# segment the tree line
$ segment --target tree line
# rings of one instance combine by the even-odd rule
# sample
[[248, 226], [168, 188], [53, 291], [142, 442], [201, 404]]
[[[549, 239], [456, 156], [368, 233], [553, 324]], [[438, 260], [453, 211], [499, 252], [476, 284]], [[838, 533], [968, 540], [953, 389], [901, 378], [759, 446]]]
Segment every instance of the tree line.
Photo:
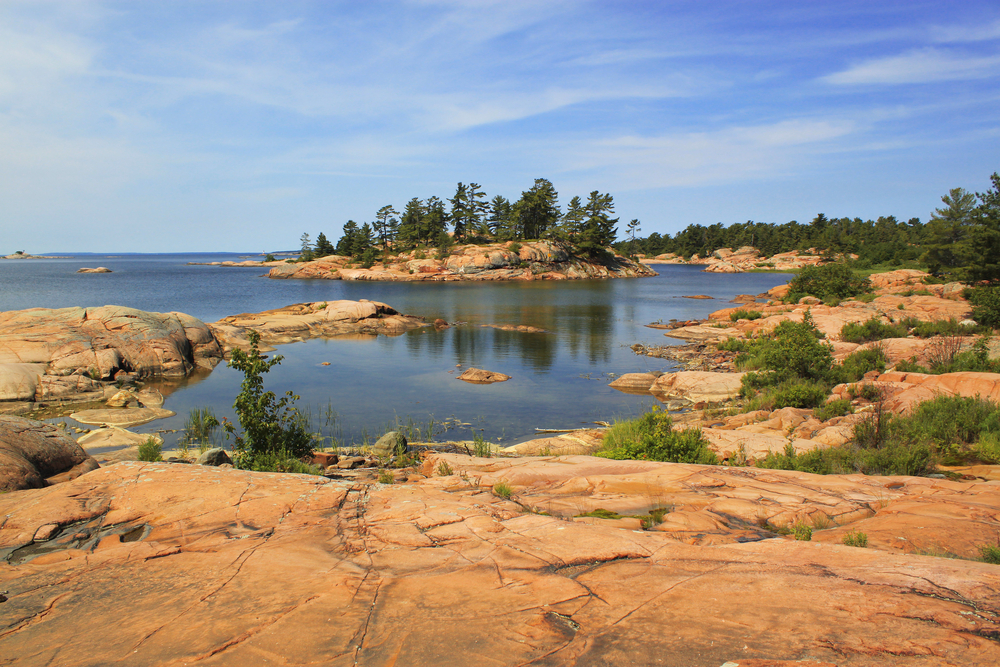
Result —
[[[548, 179], [540, 178], [513, 203], [499, 194], [490, 199], [478, 183], [458, 183], [454, 196], [446, 201], [434, 196], [424, 199], [413, 197], [399, 213], [392, 205], [381, 206], [372, 222], [358, 223], [350, 219], [343, 227], [343, 234], [334, 246], [322, 231], [313, 243], [308, 233], [301, 236], [302, 259], [308, 260], [335, 254], [359, 258], [370, 267], [380, 253], [407, 251], [419, 247], [435, 247], [446, 253], [453, 243], [482, 243], [544, 239], [565, 242], [579, 254], [593, 258], [602, 257], [617, 238], [619, 218], [615, 216], [614, 196], [594, 190], [585, 200], [574, 195], [563, 212], [558, 203], [558, 193]], [[626, 224], [633, 237], [640, 225], [637, 219]]]
[[903, 222], [890, 215], [871, 220], [857, 218], [827, 218], [822, 212], [806, 224], [793, 221], [782, 224], [749, 221], [726, 226], [721, 223], [708, 226], [693, 224], [673, 236], [654, 233], [647, 237], [624, 240], [614, 246], [621, 253], [642, 253], [648, 256], [672, 253], [688, 258], [696, 254], [703, 257], [721, 248], [755, 247], [765, 256], [796, 250], [815, 248], [830, 255], [856, 254], [859, 268], [881, 265], [921, 264], [933, 273], [975, 281], [1000, 281], [1000, 174], [991, 175], [992, 186], [984, 193], [971, 193], [962, 188], [954, 188], [941, 198], [943, 206], [935, 210], [926, 224], [916, 217]]

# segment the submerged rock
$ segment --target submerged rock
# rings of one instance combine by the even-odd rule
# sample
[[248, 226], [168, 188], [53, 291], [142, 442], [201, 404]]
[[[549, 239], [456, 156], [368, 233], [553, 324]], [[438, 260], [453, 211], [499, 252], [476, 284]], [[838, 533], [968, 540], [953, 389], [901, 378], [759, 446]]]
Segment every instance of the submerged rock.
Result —
[[489, 371], [475, 368], [470, 368], [455, 378], [469, 383], [478, 384], [490, 384], [498, 382], [503, 382], [511, 379], [511, 376], [502, 373]]

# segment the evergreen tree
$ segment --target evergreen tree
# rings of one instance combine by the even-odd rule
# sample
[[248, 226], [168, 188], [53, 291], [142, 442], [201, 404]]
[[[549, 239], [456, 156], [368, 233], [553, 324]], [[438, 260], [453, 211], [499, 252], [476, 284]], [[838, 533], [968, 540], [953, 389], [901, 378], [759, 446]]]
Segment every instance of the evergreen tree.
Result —
[[556, 225], [560, 217], [560, 211], [557, 204], [558, 195], [550, 181], [541, 178], [535, 180], [534, 185], [530, 190], [523, 192], [520, 200], [515, 205], [514, 213], [516, 220], [516, 238], [537, 239], [542, 238], [550, 228]]
[[335, 247], [330, 243], [324, 233], [320, 232], [316, 239], [315, 250], [315, 257], [322, 257], [335, 254]]
[[455, 240], [461, 240], [466, 234], [471, 209], [468, 197], [468, 191], [467, 186], [463, 183], [459, 181], [454, 197], [449, 200], [451, 207], [450, 216], [453, 226]]
[[422, 234], [421, 241], [426, 244], [438, 243], [441, 233], [446, 233], [449, 220], [444, 207], [444, 202], [437, 197], [433, 196], [427, 200], [427, 204], [424, 211], [421, 224]]
[[414, 197], [409, 201], [404, 209], [401, 220], [399, 224], [397, 238], [399, 244], [405, 248], [412, 248], [420, 243], [424, 214], [425, 213], [423, 203], [419, 198]]
[[610, 215], [614, 213], [614, 206], [613, 197], [609, 194], [601, 194], [596, 190], [591, 192], [585, 207], [586, 217], [582, 233], [577, 248], [582, 254], [591, 257], [600, 257], [606, 254], [606, 247], [612, 244], [616, 238], [618, 218], [611, 218]]
[[300, 260], [305, 261], [309, 261], [313, 259], [313, 253], [311, 240], [309, 233], [303, 233], [300, 239], [301, 247]]
[[396, 216], [400, 214], [390, 205], [386, 205], [379, 209], [376, 215], [376, 219], [374, 226], [383, 250], [387, 249], [391, 241], [393, 241], [396, 233], [398, 233], [399, 221]]
[[975, 225], [970, 235], [969, 244], [970, 267], [967, 272], [971, 281], [988, 281], [992, 283], [1000, 282], [1000, 174], [996, 172], [991, 176], [992, 188], [985, 193], [977, 193], [980, 203], [974, 214]]
[[491, 200], [488, 214], [486, 221], [489, 232], [498, 240], [510, 240], [515, 238], [512, 226], [513, 222], [512, 217], [512, 205], [505, 197], [498, 195]]
[[927, 225], [925, 243], [925, 252], [923, 258], [932, 273], [952, 271], [967, 264], [969, 259], [969, 236], [974, 224], [973, 215], [976, 202], [975, 196], [961, 188], [955, 188], [940, 199], [946, 206], [935, 211]]
[[359, 230], [357, 223], [350, 219], [343, 227], [343, 235], [338, 241], [335, 252], [339, 255], [353, 257], [355, 256], [355, 245]]
[[467, 190], [467, 214], [466, 227], [467, 233], [488, 237], [490, 232], [486, 223], [487, 212], [489, 207], [486, 201], [486, 194], [478, 183], [470, 183]]
[[586, 214], [579, 196], [574, 196], [570, 201], [566, 211], [562, 218], [561, 226], [563, 235], [569, 242], [574, 244], [578, 241], [583, 230], [583, 225]]

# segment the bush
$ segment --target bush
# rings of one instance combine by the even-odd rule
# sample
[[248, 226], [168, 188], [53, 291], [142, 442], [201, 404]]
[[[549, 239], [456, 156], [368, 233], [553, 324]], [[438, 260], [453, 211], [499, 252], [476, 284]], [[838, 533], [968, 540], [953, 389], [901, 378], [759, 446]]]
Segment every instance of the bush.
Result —
[[783, 381], [796, 378], [823, 381], [829, 380], [833, 360], [830, 347], [819, 342], [823, 335], [816, 329], [808, 311], [802, 323], [784, 320], [769, 334], [761, 335], [745, 341], [743, 351], [735, 360], [737, 367], [743, 370], [762, 370], [768, 373], [749, 373], [743, 377], [743, 396], [750, 397], [756, 389], [779, 384]]
[[740, 308], [729, 314], [730, 321], [736, 322], [741, 319], [748, 320], [754, 320], [759, 319], [764, 316], [761, 312]]
[[843, 382], [856, 382], [862, 379], [866, 373], [873, 371], [884, 372], [888, 363], [888, 358], [882, 347], [873, 347], [867, 349], [855, 351], [843, 359], [840, 366], [841, 377], [839, 379]]
[[239, 348], [234, 348], [228, 366], [244, 372], [244, 381], [233, 405], [243, 433], [237, 436], [234, 424], [225, 419], [223, 425], [227, 435], [235, 438], [234, 463], [241, 468], [256, 464], [260, 460], [271, 460], [278, 453], [297, 460], [312, 453], [312, 438], [301, 415], [291, 404], [299, 398], [290, 391], [279, 400], [272, 391], [264, 391], [262, 375], [281, 362], [282, 355], [274, 355], [270, 360], [259, 353], [260, 334], [252, 329], [247, 332], [251, 350], [245, 352]]
[[799, 523], [792, 527], [792, 533], [796, 541], [811, 541], [812, 537], [812, 528], [808, 525], [803, 523]]
[[146, 462], [158, 462], [162, 460], [162, 446], [155, 438], [149, 437], [139, 445], [138, 452], [138, 460]]
[[595, 452], [595, 456], [619, 460], [640, 460], [708, 464], [714, 465], [718, 463], [718, 458], [708, 447], [708, 442], [704, 437], [700, 429], [689, 429], [675, 432], [672, 428], [672, 419], [668, 414], [655, 407], [652, 411], [635, 420], [616, 422], [604, 436], [602, 451]]
[[978, 548], [982, 560], [987, 563], [1000, 565], [1000, 545], [980, 545]]
[[440, 461], [437, 470], [439, 476], [451, 476], [454, 472], [452, 467], [445, 461]]
[[522, 247], [522, 244], [518, 242], [512, 242], [508, 247], [508, 251], [515, 254], [519, 253]]
[[826, 421], [836, 417], [845, 415], [853, 411], [852, 406], [850, 401], [846, 399], [837, 399], [821, 406], [814, 410], [814, 417], [820, 421]]
[[860, 344], [890, 338], [900, 338], [908, 336], [908, 328], [902, 324], [884, 324], [879, 317], [874, 316], [863, 323], [846, 323], [842, 328], [840, 333], [841, 339], [847, 342]]
[[847, 546], [862, 548], [867, 548], [868, 540], [866, 533], [859, 531], [850, 531], [843, 536], [842, 543]]
[[485, 441], [481, 434], [475, 433], [473, 436], [473, 448], [475, 457], [490, 458], [492, 455], [492, 450], [489, 443]]
[[972, 317], [977, 323], [995, 329], [1000, 328], [1000, 286], [982, 286], [969, 290], [968, 299], [973, 306]]
[[276, 261], [276, 259], [274, 255], [269, 253], [265, 256], [264, 262], [272, 262]]
[[197, 445], [201, 453], [216, 445], [218, 439], [217, 432], [220, 423], [211, 408], [196, 408], [191, 410], [184, 428], [184, 434], [181, 438], [180, 443], [182, 447]]
[[867, 278], [859, 277], [846, 263], [839, 262], [818, 266], [807, 266], [789, 283], [790, 291], [787, 300], [796, 302], [804, 296], [814, 296], [824, 300], [831, 298], [843, 299], [872, 291], [872, 284]]
[[773, 409], [780, 409], [785, 407], [802, 408], [814, 408], [823, 404], [828, 396], [828, 387], [824, 384], [806, 380], [791, 380], [778, 385], [770, 394]]
[[252, 455], [245, 455], [239, 464], [242, 469], [259, 472], [272, 472], [296, 474], [322, 475], [322, 471], [318, 466], [307, 463], [295, 457], [285, 449], [271, 452], [262, 452]]

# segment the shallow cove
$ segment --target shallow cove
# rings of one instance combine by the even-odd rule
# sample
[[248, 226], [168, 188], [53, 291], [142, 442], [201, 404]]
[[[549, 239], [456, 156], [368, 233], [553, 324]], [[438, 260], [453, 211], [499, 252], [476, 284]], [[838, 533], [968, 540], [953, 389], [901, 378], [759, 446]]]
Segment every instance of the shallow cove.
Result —
[[[788, 280], [789, 274], [705, 274], [696, 266], [657, 265], [658, 277], [596, 281], [549, 281], [494, 283], [386, 283], [262, 279], [263, 269], [189, 266], [185, 262], [235, 259], [234, 255], [157, 255], [109, 257], [89, 256], [63, 260], [0, 261], [0, 310], [115, 304], [148, 310], [185, 312], [208, 322], [240, 312], [257, 312], [298, 302], [367, 299], [385, 302], [404, 313], [462, 323], [438, 332], [429, 327], [398, 337], [359, 337], [319, 340], [281, 346], [277, 351], [286, 359], [266, 377], [266, 387], [280, 394], [290, 389], [301, 396], [298, 404], [313, 413], [319, 426], [328, 405], [339, 414], [339, 436], [349, 442], [381, 434], [388, 423], [413, 421], [425, 428], [430, 418], [468, 424], [441, 437], [469, 438], [473, 427], [489, 439], [509, 444], [534, 436], [534, 428], [577, 428], [591, 421], [636, 415], [655, 401], [650, 397], [623, 394], [606, 386], [615, 373], [671, 370], [672, 362], [635, 355], [628, 347], [634, 343], [665, 344], [676, 342], [643, 325], [659, 320], [700, 318], [724, 306], [737, 294], [757, 294]], [[228, 418], [242, 377], [222, 364], [213, 373], [197, 375], [178, 383], [160, 382], [167, 399], [163, 407], [179, 413], [175, 417], [154, 422], [136, 430], [181, 429], [190, 409], [207, 406]], [[454, 378], [468, 366], [506, 373], [513, 379], [493, 385], [472, 385]], [[520, 333], [488, 328], [484, 324], [530, 325], [548, 333]], [[107, 266], [112, 274], [75, 274], [80, 266]], [[711, 300], [690, 300], [680, 296], [710, 294]], [[168, 446], [178, 434], [166, 434]]]

